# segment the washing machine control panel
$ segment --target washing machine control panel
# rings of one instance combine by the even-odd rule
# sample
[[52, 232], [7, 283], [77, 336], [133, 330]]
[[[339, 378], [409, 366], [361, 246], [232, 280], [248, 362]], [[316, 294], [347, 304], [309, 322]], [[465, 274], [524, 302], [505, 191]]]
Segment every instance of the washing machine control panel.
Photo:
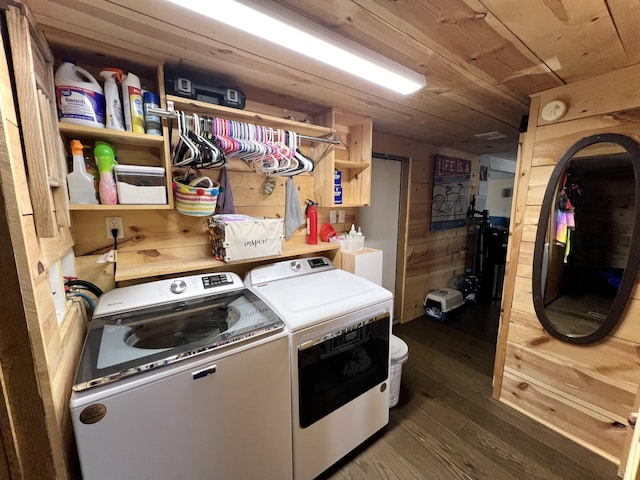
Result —
[[330, 265], [329, 260], [323, 257], [318, 257], [316, 258], [312, 258], [308, 260], [309, 266], [312, 270], [318, 268], [325, 267]]
[[170, 290], [172, 293], [179, 294], [185, 291], [187, 287], [186, 281], [182, 280], [177, 280], [173, 282], [172, 282], [170, 286]]
[[216, 274], [214, 275], [210, 275], [202, 277], [203, 286], [205, 289], [219, 287], [217, 286], [232, 284], [233, 281], [230, 275], [226, 274]]

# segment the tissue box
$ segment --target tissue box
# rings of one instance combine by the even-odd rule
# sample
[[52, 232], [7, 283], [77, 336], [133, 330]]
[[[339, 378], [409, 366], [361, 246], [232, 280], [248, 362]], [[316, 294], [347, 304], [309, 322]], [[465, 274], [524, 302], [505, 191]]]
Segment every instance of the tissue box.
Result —
[[263, 257], [278, 256], [282, 254], [283, 230], [284, 223], [282, 219], [258, 219], [244, 215], [215, 215], [208, 220], [208, 231], [210, 236], [213, 253], [216, 259], [228, 262]]
[[335, 237], [330, 237], [329, 242], [339, 244], [342, 253], [348, 253], [355, 252], [363, 250], [365, 237], [363, 236], [359, 236], [355, 237], [349, 237], [345, 238]]
[[137, 166], [131, 165], [121, 165], [119, 164], [114, 166], [114, 170], [119, 204], [167, 204], [167, 194], [164, 168], [160, 167]]

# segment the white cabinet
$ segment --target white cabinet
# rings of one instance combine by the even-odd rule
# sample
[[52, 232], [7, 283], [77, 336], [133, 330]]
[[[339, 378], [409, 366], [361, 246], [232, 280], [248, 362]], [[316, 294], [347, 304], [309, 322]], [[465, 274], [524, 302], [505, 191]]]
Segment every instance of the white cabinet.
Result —
[[348, 253], [342, 253], [342, 269], [369, 280], [379, 285], [383, 284], [382, 282], [383, 251], [366, 247], [362, 250]]

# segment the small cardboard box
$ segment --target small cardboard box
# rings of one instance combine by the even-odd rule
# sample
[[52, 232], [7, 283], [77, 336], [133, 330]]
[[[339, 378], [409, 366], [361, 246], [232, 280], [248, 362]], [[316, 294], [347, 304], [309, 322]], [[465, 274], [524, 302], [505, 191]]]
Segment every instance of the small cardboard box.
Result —
[[278, 256], [282, 254], [283, 230], [284, 223], [282, 219], [258, 219], [243, 215], [215, 215], [209, 219], [208, 227], [213, 253], [216, 259], [228, 262], [264, 257]]
[[123, 204], [167, 204], [167, 192], [165, 178], [165, 170], [161, 167], [138, 166], [132, 165], [121, 165], [119, 164], [114, 166], [114, 170], [116, 182], [118, 198], [118, 203]]

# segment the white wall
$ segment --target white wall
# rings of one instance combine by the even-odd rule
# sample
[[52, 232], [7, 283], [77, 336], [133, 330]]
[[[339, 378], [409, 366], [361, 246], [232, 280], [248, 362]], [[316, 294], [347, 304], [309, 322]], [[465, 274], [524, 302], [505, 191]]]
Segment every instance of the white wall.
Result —
[[358, 213], [358, 217], [365, 239], [365, 247], [383, 250], [383, 265], [382, 286], [395, 294], [398, 232], [400, 196], [402, 162], [397, 160], [382, 159], [374, 156], [372, 162], [371, 203], [369, 207], [361, 207]]
[[[513, 176], [511, 178], [495, 180], [490, 179], [488, 183], [488, 192], [486, 200], [486, 207], [489, 211], [491, 216], [507, 217], [511, 217], [511, 212], [512, 198], [514, 181]], [[510, 194], [508, 197], [503, 197], [502, 194], [504, 189], [508, 189]]]

